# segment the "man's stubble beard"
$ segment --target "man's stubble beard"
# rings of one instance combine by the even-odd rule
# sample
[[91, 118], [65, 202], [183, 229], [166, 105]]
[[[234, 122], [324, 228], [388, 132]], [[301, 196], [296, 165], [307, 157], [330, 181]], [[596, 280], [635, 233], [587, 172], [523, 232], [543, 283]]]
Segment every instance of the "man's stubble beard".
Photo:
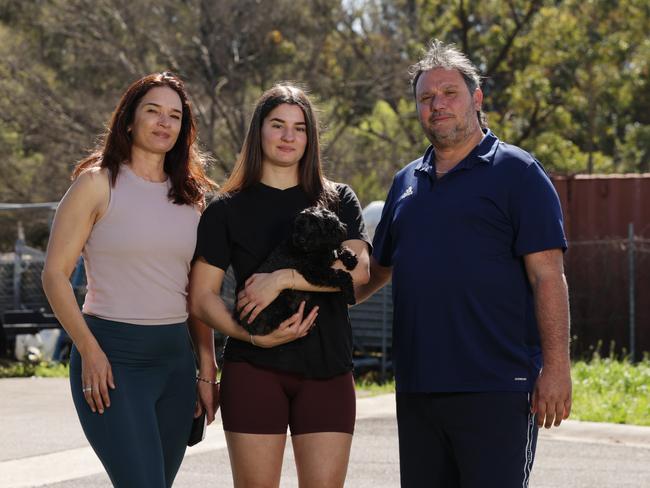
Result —
[[474, 108], [470, 106], [463, 119], [443, 134], [438, 133], [440, 132], [432, 129], [432, 124], [431, 119], [438, 114], [432, 114], [426, 125], [420, 121], [426, 136], [434, 147], [443, 148], [451, 148], [456, 146], [469, 139], [474, 132], [475, 128], [472, 122], [472, 118], [477, 116]]

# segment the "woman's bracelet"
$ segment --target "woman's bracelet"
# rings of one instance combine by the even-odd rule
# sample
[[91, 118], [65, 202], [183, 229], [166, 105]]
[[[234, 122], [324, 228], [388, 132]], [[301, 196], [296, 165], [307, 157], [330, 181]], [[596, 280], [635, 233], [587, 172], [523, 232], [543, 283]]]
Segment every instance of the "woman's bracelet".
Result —
[[253, 346], [257, 346], [257, 345], [254, 340], [253, 335], [249, 333], [250, 341]]
[[201, 381], [206, 383], [214, 385], [218, 385], [220, 383], [216, 380], [211, 380], [203, 378], [197, 375], [196, 378], [197, 381]]

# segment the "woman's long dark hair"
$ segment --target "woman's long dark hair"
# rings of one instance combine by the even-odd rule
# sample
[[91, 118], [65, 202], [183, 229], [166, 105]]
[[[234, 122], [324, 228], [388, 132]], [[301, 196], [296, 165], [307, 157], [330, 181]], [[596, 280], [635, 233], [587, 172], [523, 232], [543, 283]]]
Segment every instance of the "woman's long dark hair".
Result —
[[329, 207], [337, 203], [338, 197], [333, 184], [324, 176], [321, 163], [318, 123], [311, 103], [303, 90], [291, 84], [281, 83], [264, 92], [256, 104], [242, 149], [231, 174], [220, 190], [221, 193], [235, 193], [245, 189], [261, 181], [263, 156], [261, 134], [262, 126], [265, 119], [273, 109], [282, 104], [296, 105], [301, 109], [304, 115], [306, 127], [307, 143], [304, 154], [299, 163], [299, 184], [308, 195], [311, 203]]
[[207, 158], [198, 150], [196, 125], [189, 99], [183, 83], [177, 76], [169, 72], [149, 74], [131, 84], [121, 98], [111, 117], [109, 124], [101, 142], [92, 154], [78, 163], [72, 175], [73, 180], [86, 170], [96, 167], [108, 168], [111, 178], [111, 185], [115, 185], [121, 164], [130, 160], [132, 141], [128, 129], [134, 121], [135, 112], [140, 101], [148, 91], [155, 87], [169, 87], [178, 94], [182, 103], [182, 116], [180, 132], [174, 146], [165, 154], [164, 169], [170, 180], [171, 186], [169, 193], [170, 200], [177, 204], [201, 204], [206, 192], [217, 185], [207, 177], [204, 171]]

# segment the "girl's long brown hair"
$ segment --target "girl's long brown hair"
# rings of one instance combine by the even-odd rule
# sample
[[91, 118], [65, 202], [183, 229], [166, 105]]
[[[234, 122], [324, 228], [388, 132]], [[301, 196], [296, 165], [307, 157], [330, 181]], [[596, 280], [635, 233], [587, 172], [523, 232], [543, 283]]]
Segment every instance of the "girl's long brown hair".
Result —
[[263, 123], [265, 119], [273, 109], [282, 104], [289, 104], [298, 106], [303, 111], [306, 127], [307, 143], [304, 154], [299, 163], [299, 184], [308, 195], [311, 203], [329, 207], [337, 203], [338, 197], [333, 184], [325, 177], [322, 170], [319, 138], [318, 123], [311, 103], [303, 90], [291, 84], [284, 83], [276, 85], [262, 94], [255, 107], [241, 151], [230, 176], [221, 188], [220, 193], [236, 193], [260, 182], [262, 177], [262, 163], [263, 159], [261, 133]]
[[204, 169], [207, 159], [198, 149], [196, 124], [189, 99], [183, 83], [177, 76], [169, 72], [149, 74], [131, 84], [121, 98], [112, 115], [103, 139], [91, 155], [80, 161], [73, 171], [72, 178], [76, 178], [85, 171], [93, 167], [108, 168], [112, 187], [116, 183], [121, 164], [130, 160], [132, 143], [128, 128], [133, 122], [136, 109], [140, 101], [148, 91], [155, 87], [169, 87], [178, 94], [182, 103], [182, 112], [181, 127], [176, 143], [165, 156], [164, 169], [170, 180], [169, 199], [176, 204], [201, 204], [206, 192], [217, 185], [206, 176]]

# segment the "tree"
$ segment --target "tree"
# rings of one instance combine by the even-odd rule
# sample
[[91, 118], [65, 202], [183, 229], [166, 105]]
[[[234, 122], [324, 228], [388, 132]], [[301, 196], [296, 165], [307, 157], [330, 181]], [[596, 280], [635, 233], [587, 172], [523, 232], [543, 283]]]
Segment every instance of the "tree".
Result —
[[0, 0], [0, 148], [5, 156], [0, 165], [0, 195], [4, 201], [55, 201], [64, 193], [72, 166], [92, 148], [121, 92], [134, 80], [151, 72], [172, 69], [185, 80], [198, 118], [201, 144], [215, 159], [211, 175], [219, 181], [229, 173], [241, 145], [255, 98], [277, 81], [294, 80], [306, 85], [320, 106], [327, 173], [334, 179], [351, 183], [364, 203], [383, 198], [395, 171], [422, 153], [427, 143], [417, 121], [407, 70], [433, 37], [457, 44], [482, 69], [488, 123], [498, 136], [535, 154], [549, 170], [560, 173], [630, 171], [647, 171], [650, 163], [650, 42], [647, 37], [650, 9], [647, 0], [459, 0], [447, 3], [441, 0], [280, 0], [271, 3], [257, 0], [43, 0], [30, 2]]

